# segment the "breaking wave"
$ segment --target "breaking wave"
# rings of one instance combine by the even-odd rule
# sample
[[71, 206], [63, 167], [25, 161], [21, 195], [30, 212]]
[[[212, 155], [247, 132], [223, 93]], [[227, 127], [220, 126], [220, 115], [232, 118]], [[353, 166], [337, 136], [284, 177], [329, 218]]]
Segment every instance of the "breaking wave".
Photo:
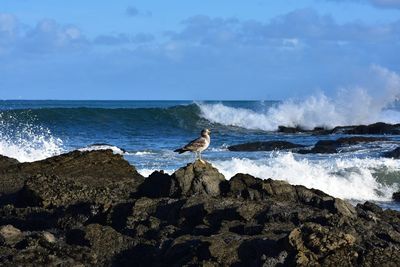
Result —
[[34, 122], [22, 122], [15, 116], [9, 113], [0, 113], [0, 154], [9, 157], [14, 158], [21, 162], [30, 162], [44, 159], [64, 152], [62, 140], [53, 136], [49, 129], [34, 124]]
[[322, 93], [310, 96], [303, 100], [288, 100], [269, 108], [258, 111], [242, 108], [235, 108], [226, 106], [222, 104], [208, 104], [202, 103], [198, 104], [200, 108], [202, 117], [212, 122], [226, 125], [242, 127], [248, 129], [255, 129], [269, 131], [273, 131], [277, 130], [279, 126], [296, 127], [300, 127], [304, 129], [312, 129], [316, 127], [322, 127], [330, 129], [339, 126], [369, 124], [377, 122], [396, 123], [400, 123], [400, 111], [393, 106], [400, 95], [400, 75], [378, 66], [373, 66], [370, 71], [374, 81], [362, 87], [343, 88], [338, 91], [335, 97], [329, 97]]

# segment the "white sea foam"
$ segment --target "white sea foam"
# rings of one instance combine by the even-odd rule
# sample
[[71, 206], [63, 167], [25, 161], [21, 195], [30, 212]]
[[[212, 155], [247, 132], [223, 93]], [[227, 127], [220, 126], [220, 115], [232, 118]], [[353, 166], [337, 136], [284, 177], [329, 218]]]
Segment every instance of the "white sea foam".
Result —
[[363, 124], [368, 124], [380, 121], [388, 123], [400, 123], [400, 111], [387, 109], [400, 97], [400, 75], [378, 66], [372, 66], [370, 72], [371, 82], [367, 85], [340, 89], [333, 98], [327, 96], [323, 93], [310, 96], [302, 100], [298, 100], [290, 99], [274, 107], [258, 112], [249, 109], [228, 107], [222, 104], [198, 104], [201, 110], [201, 116], [212, 122], [226, 125], [237, 126], [249, 129], [257, 129], [269, 131], [277, 130], [278, 126], [294, 127], [299, 126], [306, 129], [312, 129], [316, 127], [332, 128], [336, 126]]
[[138, 152], [130, 153], [129, 154], [129, 155], [142, 156], [146, 156], [155, 154], [154, 152], [146, 151], [136, 151]]
[[386, 201], [391, 199], [392, 193], [396, 190], [398, 185], [386, 185], [379, 182], [376, 177], [376, 171], [380, 169], [384, 169], [388, 172], [400, 171], [400, 161], [391, 159], [359, 159], [355, 158], [345, 159], [328, 159], [313, 161], [303, 158], [297, 158], [291, 153], [279, 153], [267, 158], [256, 160], [234, 158], [227, 160], [214, 161], [213, 164], [225, 177], [230, 178], [237, 173], [247, 173], [265, 179], [269, 178], [288, 181], [290, 184], [303, 185], [309, 188], [316, 188], [336, 197], [348, 199], [363, 200], [373, 200]]
[[[29, 123], [19, 123], [16, 119], [9, 117], [6, 119], [3, 118], [4, 115], [0, 113], [0, 154], [9, 157], [14, 158], [22, 162], [30, 162], [44, 159], [64, 152], [62, 140], [53, 136], [49, 129], [43, 127], [35, 126]], [[11, 120], [15, 124], [13, 125], [9, 124]]]
[[105, 144], [95, 144], [83, 148], [77, 149], [80, 151], [87, 151], [104, 150], [112, 150], [114, 154], [124, 155], [125, 153], [126, 152], [122, 149], [116, 146]]

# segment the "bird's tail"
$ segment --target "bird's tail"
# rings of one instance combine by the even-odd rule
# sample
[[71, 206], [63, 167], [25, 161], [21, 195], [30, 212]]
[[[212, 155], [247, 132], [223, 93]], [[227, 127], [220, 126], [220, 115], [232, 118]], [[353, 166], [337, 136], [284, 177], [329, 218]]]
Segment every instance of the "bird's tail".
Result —
[[174, 152], [179, 152], [177, 153], [181, 154], [188, 151], [189, 150], [183, 149], [185, 148], [181, 148], [174, 150]]

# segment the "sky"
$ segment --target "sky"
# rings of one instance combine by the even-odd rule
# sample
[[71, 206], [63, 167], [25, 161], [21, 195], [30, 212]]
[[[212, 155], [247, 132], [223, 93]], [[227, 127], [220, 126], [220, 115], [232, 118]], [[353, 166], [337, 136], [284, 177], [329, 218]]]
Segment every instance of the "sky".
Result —
[[338, 88], [369, 82], [371, 66], [377, 66], [400, 73], [400, 0], [241, 0], [205, 0], [201, 1], [171, 0], [167, 1], [141, 0], [131, 1], [79, 0], [0, 0], [0, 99], [64, 99], [161, 100], [279, 100], [307, 95], [317, 91], [333, 94]]

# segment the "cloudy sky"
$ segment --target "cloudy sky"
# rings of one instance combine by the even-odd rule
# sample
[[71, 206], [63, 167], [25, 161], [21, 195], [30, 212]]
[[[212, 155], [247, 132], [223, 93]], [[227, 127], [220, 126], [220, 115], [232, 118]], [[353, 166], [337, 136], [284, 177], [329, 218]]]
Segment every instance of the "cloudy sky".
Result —
[[143, 0], [132, 1], [78, 0], [61, 1], [57, 0], [0, 0], [0, 99], [259, 99], [282, 99], [306, 95], [319, 90], [328, 94], [343, 86], [367, 82], [370, 65], [376, 65], [400, 73], [400, 0], [282, 0], [278, 1], [258, 0], [208, 0], [198, 1], [176, 0], [165, 1]]

